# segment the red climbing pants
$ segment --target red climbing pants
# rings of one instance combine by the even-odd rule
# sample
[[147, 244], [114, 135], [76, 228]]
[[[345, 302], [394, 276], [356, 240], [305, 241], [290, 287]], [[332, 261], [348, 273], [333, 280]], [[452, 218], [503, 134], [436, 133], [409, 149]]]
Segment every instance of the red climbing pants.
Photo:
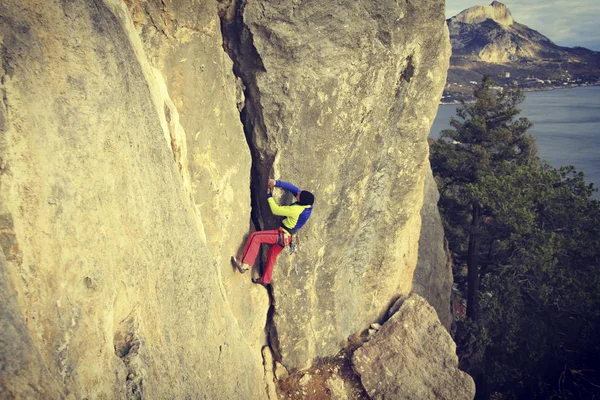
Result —
[[267, 244], [272, 245], [267, 254], [267, 262], [264, 274], [261, 280], [266, 284], [270, 284], [274, 265], [278, 256], [284, 247], [278, 244], [278, 239], [281, 234], [286, 246], [292, 242], [292, 238], [289, 234], [285, 234], [282, 228], [277, 228], [279, 229], [258, 231], [251, 233], [246, 243], [242, 257], [241, 262], [252, 267], [258, 255], [261, 244]]

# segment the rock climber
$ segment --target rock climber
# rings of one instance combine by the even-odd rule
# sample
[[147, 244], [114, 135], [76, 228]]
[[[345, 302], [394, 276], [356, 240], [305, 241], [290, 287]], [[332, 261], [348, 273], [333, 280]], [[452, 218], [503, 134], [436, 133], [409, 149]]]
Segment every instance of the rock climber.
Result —
[[[279, 180], [269, 179], [267, 191], [267, 200], [271, 210], [274, 215], [283, 217], [279, 228], [271, 230], [265, 230], [253, 232], [249, 237], [245, 245], [242, 257], [238, 260], [235, 256], [230, 257], [232, 264], [242, 273], [248, 271], [254, 264], [259, 252], [261, 244], [266, 244], [271, 245], [267, 255], [267, 262], [264, 274], [261, 278], [253, 278], [252, 282], [265, 286], [271, 283], [273, 268], [277, 257], [282, 250], [287, 246], [291, 244], [293, 239], [292, 235], [302, 227], [306, 223], [310, 216], [313, 208], [314, 196], [311, 192], [301, 190], [293, 184]], [[279, 206], [272, 197], [272, 190], [275, 186], [291, 192], [295, 197], [297, 201], [290, 205], [286, 206]]]

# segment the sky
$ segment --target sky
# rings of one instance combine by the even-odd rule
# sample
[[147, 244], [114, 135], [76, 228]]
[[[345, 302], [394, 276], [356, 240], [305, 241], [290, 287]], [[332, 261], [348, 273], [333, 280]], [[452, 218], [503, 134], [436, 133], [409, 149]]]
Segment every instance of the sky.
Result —
[[[600, 0], [499, 0], [508, 7], [515, 21], [539, 32], [547, 37], [557, 45], [569, 47], [581, 46], [596, 51], [600, 51]], [[493, 1], [461, 0], [446, 0], [446, 17], [449, 18], [468, 8], [478, 5], [489, 5]]]

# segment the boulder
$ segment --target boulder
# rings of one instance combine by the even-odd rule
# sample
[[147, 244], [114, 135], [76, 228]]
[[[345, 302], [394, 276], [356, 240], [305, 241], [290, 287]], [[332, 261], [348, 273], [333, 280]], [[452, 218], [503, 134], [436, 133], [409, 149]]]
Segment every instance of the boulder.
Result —
[[416, 294], [412, 294], [405, 300], [400, 308], [381, 328], [370, 341], [355, 351], [352, 358], [353, 367], [360, 376], [363, 385], [369, 395], [373, 399], [473, 399], [475, 394], [475, 384], [471, 377], [458, 369], [458, 359], [456, 355], [456, 346], [446, 329], [440, 324], [435, 311], [423, 298]]

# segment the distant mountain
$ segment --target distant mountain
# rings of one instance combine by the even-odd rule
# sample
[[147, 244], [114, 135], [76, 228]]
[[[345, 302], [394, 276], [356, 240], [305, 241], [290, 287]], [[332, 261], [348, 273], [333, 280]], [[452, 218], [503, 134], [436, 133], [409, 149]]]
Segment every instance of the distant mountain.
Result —
[[515, 21], [509, 9], [502, 3], [495, 1], [488, 6], [477, 6], [470, 8], [447, 20], [453, 52], [443, 101], [454, 101], [461, 96], [469, 97], [474, 86], [473, 82], [480, 82], [483, 74], [489, 74], [502, 86], [517, 86], [527, 89], [542, 89], [587, 84], [598, 84], [600, 77], [600, 53], [580, 47], [570, 48], [558, 46], [545, 36], [534, 30]]

